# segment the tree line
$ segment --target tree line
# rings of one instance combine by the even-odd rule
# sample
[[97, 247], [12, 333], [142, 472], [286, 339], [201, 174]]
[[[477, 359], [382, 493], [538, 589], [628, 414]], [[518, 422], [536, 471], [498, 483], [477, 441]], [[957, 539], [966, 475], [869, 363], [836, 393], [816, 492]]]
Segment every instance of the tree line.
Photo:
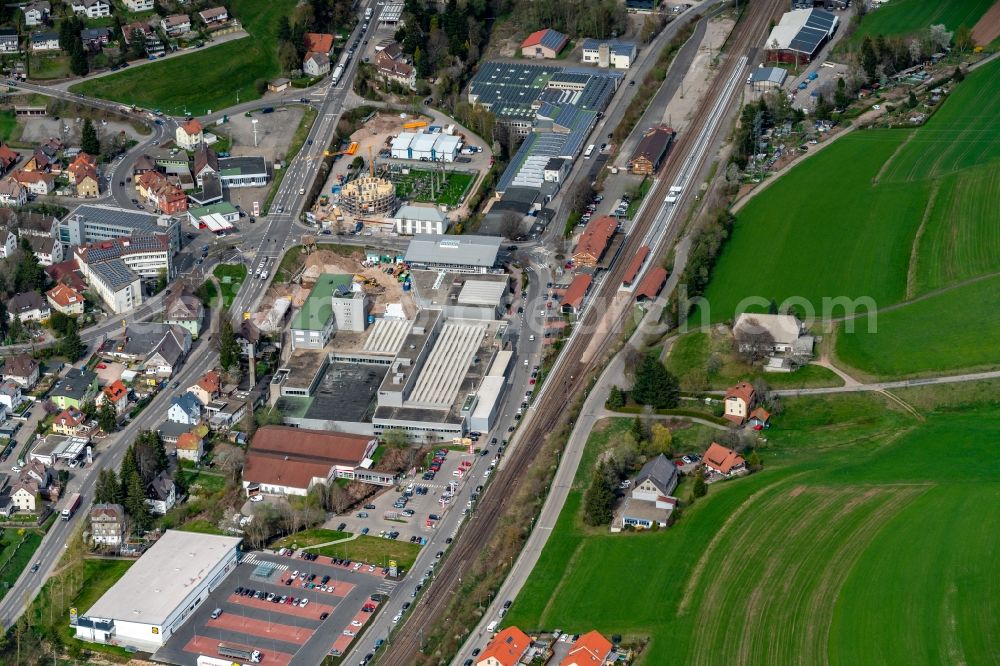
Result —
[[169, 460], [163, 443], [158, 433], [147, 430], [140, 433], [126, 451], [118, 473], [111, 469], [100, 470], [95, 489], [95, 503], [121, 504], [136, 530], [148, 530], [153, 525], [153, 517], [146, 503], [146, 489], [159, 473], [168, 469]]

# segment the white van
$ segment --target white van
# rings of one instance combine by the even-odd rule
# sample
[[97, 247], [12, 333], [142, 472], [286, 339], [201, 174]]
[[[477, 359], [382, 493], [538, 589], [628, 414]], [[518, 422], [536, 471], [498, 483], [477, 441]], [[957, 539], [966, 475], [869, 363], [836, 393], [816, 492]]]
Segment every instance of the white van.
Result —
[[499, 622], [498, 620], [493, 620], [495, 621], [492, 621], [488, 624], [486, 629], [488, 633], [492, 633], [495, 631], [497, 626], [498, 626]]

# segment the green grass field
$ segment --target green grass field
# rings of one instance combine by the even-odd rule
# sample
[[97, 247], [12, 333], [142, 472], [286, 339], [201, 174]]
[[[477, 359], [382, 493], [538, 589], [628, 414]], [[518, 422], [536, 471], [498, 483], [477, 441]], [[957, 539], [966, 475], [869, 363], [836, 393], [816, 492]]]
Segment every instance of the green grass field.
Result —
[[418, 202], [443, 204], [454, 207], [458, 206], [474, 179], [474, 174], [446, 171], [443, 189], [439, 184], [431, 197], [431, 180], [433, 172], [411, 168], [409, 174], [394, 174], [393, 179], [396, 184], [397, 196]]
[[244, 102], [259, 98], [253, 83], [258, 79], [270, 79], [281, 72], [277, 59], [277, 18], [281, 15], [290, 15], [295, 4], [292, 0], [234, 0], [229, 10], [241, 20], [250, 37], [214, 46], [208, 45], [181, 57], [172, 58], [80, 83], [71, 87], [71, 91], [162, 111], [172, 115], [190, 114], [199, 115], [234, 105], [237, 99]]
[[272, 548], [291, 548], [296, 549], [304, 547], [317, 545], [349, 537], [351, 533], [334, 530], [318, 528], [304, 530], [282, 538], [276, 541], [272, 544]]
[[[682, 389], [690, 391], [699, 391], [711, 389], [724, 389], [740, 381], [752, 381], [761, 377], [773, 388], [792, 388], [841, 386], [844, 382], [829, 369], [815, 365], [806, 365], [791, 373], [766, 373], [759, 367], [752, 367], [743, 362], [733, 353], [731, 339], [714, 339], [710, 332], [698, 331], [680, 336], [671, 346], [666, 365], [680, 380]], [[718, 371], [709, 374], [710, 359], [714, 355], [720, 364]]]
[[11, 141], [16, 141], [20, 139], [23, 128], [17, 121], [17, 118], [12, 110], [4, 110], [0, 112], [0, 141], [5, 143]]
[[87, 583], [72, 601], [72, 605], [76, 607], [81, 615], [85, 613], [114, 583], [118, 581], [133, 564], [134, 560], [96, 559], [86, 559], [83, 564], [83, 578]]
[[1000, 415], [994, 407], [928, 409], [923, 423], [876, 395], [844, 395], [789, 399], [768, 434], [762, 473], [710, 487], [709, 495], [685, 510], [677, 525], [658, 532], [613, 535], [583, 529], [576, 518], [586, 473], [607, 438], [593, 436], [569, 499], [531, 577], [503, 622], [530, 630], [547, 628], [579, 633], [593, 628], [631, 640], [650, 640], [638, 659], [639, 664], [839, 664], [992, 663], [997, 659], [996, 639], [1000, 618], [992, 601], [1000, 587], [992, 572], [995, 529], [1000, 521], [1000, 464], [987, 450], [1000, 434]]
[[837, 357], [846, 364], [879, 377], [892, 377], [990, 367], [1000, 364], [1000, 347], [995, 343], [1000, 336], [1000, 275], [974, 282], [879, 315], [876, 330], [870, 333], [864, 325], [856, 326], [854, 333], [848, 333], [843, 323], [838, 330], [836, 348]]
[[0, 536], [0, 580], [0, 596], [6, 593], [7, 589], [16, 581], [28, 564], [42, 540], [42, 533], [36, 529], [13, 528], [5, 528]]
[[904, 36], [926, 31], [931, 25], [943, 24], [951, 31], [962, 25], [972, 28], [979, 19], [989, 8], [995, 0], [893, 0], [880, 8], [866, 15], [855, 33], [843, 44], [841, 48], [854, 48], [860, 45], [865, 35]]
[[339, 544], [311, 549], [312, 552], [332, 557], [348, 558], [354, 561], [360, 561], [381, 566], [388, 566], [389, 560], [396, 560], [398, 568], [409, 569], [415, 560], [421, 546], [409, 542], [387, 539], [374, 536], [362, 535], [356, 539]]
[[[994, 175], [1000, 152], [1000, 62], [994, 62], [969, 75], [925, 126], [912, 130], [874, 130], [854, 132], [797, 166], [740, 210], [732, 239], [723, 251], [706, 294], [712, 322], [731, 319], [739, 309], [763, 311], [770, 299], [810, 304], [817, 315], [824, 316], [823, 298], [871, 298], [879, 309], [917, 295], [923, 291], [1000, 267], [994, 204], [1000, 196], [1000, 180]], [[922, 223], [923, 229], [916, 253], [912, 249]], [[834, 309], [829, 316], [843, 315]]]
[[221, 264], [214, 269], [213, 273], [219, 281], [221, 289], [223, 302], [224, 307], [230, 307], [234, 299], [247, 275], [247, 267], [241, 264]]

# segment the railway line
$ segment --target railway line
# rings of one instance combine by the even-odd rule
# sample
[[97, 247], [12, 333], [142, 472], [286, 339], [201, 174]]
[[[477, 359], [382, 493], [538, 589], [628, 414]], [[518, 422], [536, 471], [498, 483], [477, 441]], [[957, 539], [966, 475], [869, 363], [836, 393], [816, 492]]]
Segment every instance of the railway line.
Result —
[[567, 417], [566, 406], [579, 391], [584, 379], [601, 363], [602, 355], [598, 353], [585, 354], [595, 343], [608, 342], [621, 327], [630, 310], [619, 302], [616, 314], [605, 320], [613, 308], [596, 306], [632, 296], [618, 290], [629, 260], [643, 244], [652, 244], [654, 258], [678, 231], [672, 223], [684, 201], [692, 195], [686, 186], [681, 200], [671, 207], [663, 203], [670, 187], [676, 184], [686, 185], [694, 180], [716, 136], [721, 123], [732, 107], [733, 81], [740, 85], [744, 70], [756, 54], [755, 46], [765, 38], [770, 20], [780, 14], [787, 4], [784, 0], [753, 0], [732, 34], [723, 66], [710, 87], [698, 115], [676, 143], [662, 171], [647, 196], [650, 203], [643, 208], [628, 234], [619, 255], [625, 260], [615, 262], [602, 278], [596, 292], [546, 380], [530, 419], [521, 428], [493, 483], [499, 490], [486, 493], [435, 581], [392, 640], [391, 645], [378, 663], [393, 666], [409, 666], [417, 661], [423, 636], [442, 615], [470, 569], [493, 534], [546, 436], [558, 429]]

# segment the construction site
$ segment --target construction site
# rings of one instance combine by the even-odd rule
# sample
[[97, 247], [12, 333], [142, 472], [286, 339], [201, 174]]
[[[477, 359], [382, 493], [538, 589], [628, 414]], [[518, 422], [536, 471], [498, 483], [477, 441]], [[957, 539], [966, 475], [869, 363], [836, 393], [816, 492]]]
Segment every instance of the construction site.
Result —
[[426, 227], [430, 220], [409, 224], [399, 221], [396, 212], [406, 202], [424, 204], [437, 208], [433, 228], [446, 231], [451, 221], [465, 215], [465, 202], [489, 166], [490, 154], [485, 147], [466, 143], [467, 137], [452, 124], [434, 125], [434, 118], [401, 114], [376, 113], [352, 134], [346, 148], [338, 154], [320, 195], [307, 215], [308, 221], [320, 227], [322, 233], [394, 233], [407, 234]]
[[382, 318], [387, 313], [400, 312], [405, 318], [412, 318], [417, 310], [413, 297], [406, 285], [409, 274], [400, 257], [379, 254], [358, 248], [317, 244], [314, 236], [303, 236], [302, 250], [293, 250], [286, 257], [278, 276], [287, 278], [273, 281], [260, 303], [258, 311], [250, 314], [250, 320], [263, 334], [279, 336], [286, 326], [292, 314], [302, 308], [318, 279], [325, 274], [345, 274], [353, 276], [353, 282], [359, 285], [369, 300], [369, 315]]

